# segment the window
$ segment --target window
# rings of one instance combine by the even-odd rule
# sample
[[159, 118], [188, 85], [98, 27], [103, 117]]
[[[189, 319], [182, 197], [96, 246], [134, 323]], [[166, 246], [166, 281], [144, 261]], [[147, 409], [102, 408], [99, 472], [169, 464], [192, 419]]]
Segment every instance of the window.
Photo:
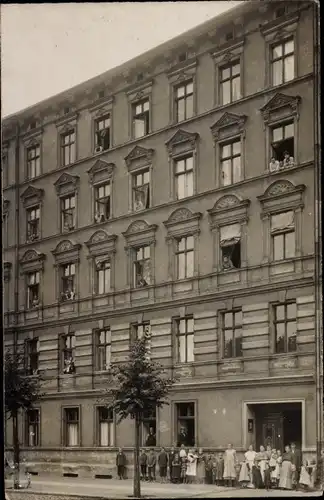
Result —
[[26, 446], [31, 447], [40, 446], [40, 417], [39, 413], [40, 413], [38, 409], [31, 409], [26, 412]]
[[297, 350], [296, 337], [296, 332], [297, 328], [296, 321], [296, 303], [291, 303], [287, 304], [282, 304], [274, 306], [274, 312], [275, 342], [275, 353], [283, 353], [294, 352]]
[[193, 195], [193, 157], [192, 155], [185, 158], [179, 159], [175, 161], [176, 192], [177, 198], [179, 200]]
[[110, 328], [106, 328], [96, 332], [96, 367], [98, 371], [105, 371], [110, 368], [111, 360], [111, 332]]
[[238, 182], [242, 180], [241, 169], [241, 140], [237, 140], [227, 144], [221, 145], [220, 149], [221, 155], [221, 177], [222, 185], [225, 186]]
[[194, 318], [184, 318], [176, 321], [177, 347], [177, 363], [186, 363], [194, 361]]
[[29, 147], [27, 150], [27, 175], [29, 179], [31, 179], [35, 177], [40, 175], [40, 145], [36, 145]]
[[141, 433], [140, 441], [142, 444], [142, 446], [157, 446], [156, 439], [156, 409], [150, 411], [144, 410], [142, 418]]
[[75, 371], [74, 359], [75, 359], [75, 334], [70, 334], [61, 336], [61, 365], [63, 369], [63, 373], [68, 374], [74, 373]]
[[276, 127], [272, 128], [272, 139], [271, 143], [272, 149], [272, 157], [271, 161], [272, 163], [276, 161], [279, 162], [279, 168], [285, 168], [294, 165], [294, 126], [293, 121]]
[[177, 260], [177, 278], [182, 279], [192, 277], [194, 273], [194, 236], [186, 236], [188, 237], [183, 237], [177, 240], [177, 248], [176, 252]]
[[96, 273], [96, 293], [99, 295], [109, 293], [111, 290], [111, 265], [109, 260], [103, 260], [95, 259]]
[[177, 436], [177, 446], [181, 446], [182, 443], [186, 446], [194, 446], [196, 441], [195, 434], [195, 402], [182, 402], [180, 403], [176, 403], [176, 408], [177, 430], [176, 428]]
[[236, 268], [239, 269], [241, 266], [241, 225], [239, 223], [226, 226], [220, 227], [220, 241], [222, 264], [222, 269], [225, 270]]
[[27, 209], [27, 241], [29, 242], [37, 240], [40, 236], [40, 207], [38, 204], [37, 206]]
[[114, 429], [113, 412], [105, 407], [97, 407], [98, 430], [97, 443], [100, 446], [105, 447], [114, 446]]
[[79, 446], [79, 408], [64, 408], [64, 446], [71, 447], [75, 446]]
[[273, 248], [273, 260], [278, 261], [295, 257], [295, 236], [294, 211], [289, 211], [285, 212], [271, 216], [271, 232]]
[[193, 81], [191, 80], [186, 83], [176, 87], [175, 89], [175, 93], [176, 121], [179, 122], [186, 120], [193, 117]]
[[61, 223], [62, 231], [69, 231], [75, 229], [76, 225], [76, 199], [74, 194], [66, 197], [61, 198]]
[[136, 288], [146, 286], [151, 284], [151, 269], [150, 246], [143, 246], [135, 249], [134, 274], [134, 285]]
[[223, 314], [223, 358], [236, 358], [242, 356], [242, 311], [231, 311]]
[[139, 138], [149, 134], [150, 130], [150, 109], [149, 98], [140, 102], [133, 104], [132, 109], [133, 133], [133, 138]]
[[111, 120], [110, 115], [108, 115], [95, 121], [95, 147], [96, 152], [108, 150], [110, 147], [110, 136]]
[[75, 134], [75, 130], [73, 129], [68, 132], [64, 134], [61, 135], [61, 140], [62, 162], [62, 166], [66, 166], [71, 164], [75, 162], [76, 158], [76, 151]]
[[61, 301], [73, 300], [75, 297], [75, 271], [76, 271], [74, 263], [68, 263], [61, 266]]
[[137, 324], [133, 326], [133, 338], [136, 339], [142, 339], [143, 337], [146, 339], [147, 355], [147, 359], [150, 359], [151, 355], [151, 327], [149, 322], [144, 322], [146, 323]]
[[294, 39], [290, 39], [272, 46], [271, 53], [272, 80], [272, 85], [274, 86], [279, 85], [294, 79]]
[[31, 339], [26, 342], [26, 354], [27, 374], [30, 375], [37, 375], [39, 370], [39, 342], [38, 338], [33, 338], [35, 339]]
[[137, 211], [149, 208], [150, 204], [150, 174], [148, 169], [139, 173], [133, 175], [133, 210]]
[[99, 223], [109, 219], [111, 214], [111, 186], [110, 182], [95, 187], [95, 222]]
[[39, 298], [40, 288], [40, 275], [39, 271], [35, 271], [37, 272], [32, 272], [27, 274], [27, 307], [30, 309], [38, 306], [39, 304], [40, 296]]
[[241, 92], [240, 65], [239, 61], [234, 63], [220, 69], [220, 91], [221, 105], [227, 104], [237, 100], [241, 98]]

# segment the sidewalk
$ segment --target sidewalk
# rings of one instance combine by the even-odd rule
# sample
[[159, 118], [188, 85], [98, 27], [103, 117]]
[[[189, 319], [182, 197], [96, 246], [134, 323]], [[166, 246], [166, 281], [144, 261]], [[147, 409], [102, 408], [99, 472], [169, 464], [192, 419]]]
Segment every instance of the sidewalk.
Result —
[[[133, 483], [132, 479], [121, 481], [114, 479], [94, 479], [72, 478], [55, 478], [48, 476], [32, 476], [31, 481], [31, 487], [25, 490], [12, 491], [12, 481], [6, 479], [6, 488], [12, 500], [23, 498], [27, 500], [30, 497], [37, 495], [37, 500], [42, 498], [46, 499], [48, 494], [64, 496], [88, 497], [105, 499], [118, 498], [127, 498], [132, 495], [133, 489]], [[203, 485], [199, 484], [185, 485], [178, 485], [167, 483], [163, 484], [159, 483], [149, 483], [143, 482], [141, 485], [141, 494], [150, 498], [219, 498], [256, 498], [273, 496], [277, 497], [282, 496], [292, 497], [299, 496], [319, 496], [323, 492], [312, 492], [308, 493], [288, 491], [274, 490], [269, 491], [234, 488], [228, 488], [212, 485]]]

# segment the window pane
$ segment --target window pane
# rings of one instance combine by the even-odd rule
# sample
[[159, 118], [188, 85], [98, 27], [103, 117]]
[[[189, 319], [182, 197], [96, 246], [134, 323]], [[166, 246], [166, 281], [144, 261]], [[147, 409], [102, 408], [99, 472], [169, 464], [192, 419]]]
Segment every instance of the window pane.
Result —
[[185, 161], [185, 167], [186, 171], [189, 171], [193, 169], [193, 157], [191, 156], [189, 157], [187, 157]]
[[186, 86], [186, 94], [192, 94], [193, 92], [193, 82], [188, 82]]
[[134, 120], [134, 135], [136, 139], [145, 135], [145, 123], [144, 119], [138, 119], [138, 118]]
[[284, 62], [284, 81], [286, 82], [291, 80], [294, 79], [294, 55], [287, 57]]
[[110, 289], [110, 269], [106, 269], [105, 272], [105, 292], [108, 292]]
[[284, 235], [280, 234], [273, 237], [273, 246], [274, 260], [276, 261], [285, 259], [284, 258], [283, 237], [283, 236]]
[[104, 273], [104, 272], [105, 271], [100, 270], [98, 273], [98, 293], [101, 294], [105, 293]]
[[144, 184], [148, 184], [150, 179], [149, 180], [150, 174], [149, 176], [149, 171], [147, 171], [143, 173], [143, 182]]
[[272, 81], [273, 85], [280, 85], [282, 82], [283, 84], [282, 71], [282, 66], [283, 62], [282, 60], [278, 60], [272, 64]]
[[285, 325], [284, 323], [280, 323], [276, 325], [276, 352], [278, 353], [285, 352]]
[[181, 279], [185, 278], [185, 254], [181, 253], [182, 254], [178, 254], [178, 279]]
[[194, 335], [188, 335], [187, 338], [187, 361], [190, 362], [194, 361]]
[[186, 238], [181, 238], [178, 242], [178, 251], [184, 251], [186, 247]]
[[231, 330], [225, 330], [224, 333], [224, 356], [225, 358], [229, 358], [233, 356], [233, 331]]
[[185, 337], [185, 335], [177, 337], [179, 340], [178, 344], [179, 348], [179, 356], [178, 358], [179, 362], [186, 362], [185, 342], [186, 338]]
[[284, 134], [285, 138], [294, 137], [294, 124], [292, 123], [285, 125], [284, 130]]
[[223, 145], [221, 149], [221, 157], [223, 158], [227, 158], [231, 157], [231, 144], [226, 144], [228, 145]]
[[185, 177], [186, 177], [186, 185], [185, 196], [192, 196], [193, 194], [193, 172], [188, 172], [190, 173], [187, 173]]
[[230, 81], [226, 81], [221, 84], [221, 103], [224, 105], [231, 102], [230, 89], [230, 85], [231, 87]]
[[74, 142], [71, 146], [71, 151], [70, 160], [72, 164], [75, 160], [75, 144]]
[[100, 446], [109, 446], [109, 423], [107, 422], [101, 422], [100, 425]]
[[275, 127], [277, 128], [273, 128], [272, 131], [273, 142], [281, 141], [283, 138], [283, 127]]
[[241, 152], [241, 141], [236, 141], [232, 143], [233, 153], [233, 155], [239, 155]]
[[194, 252], [192, 251], [187, 253], [187, 263], [186, 276], [188, 277], [192, 277], [194, 273]]
[[276, 306], [276, 319], [277, 321], [284, 320], [285, 318], [285, 306], [283, 305], [279, 305], [281, 306]]
[[288, 352], [291, 352], [296, 351], [296, 322], [288, 322], [287, 325], [287, 344]]
[[240, 330], [235, 330], [235, 357], [239, 357], [242, 356], [242, 331]]
[[193, 115], [193, 95], [191, 95], [186, 98], [186, 114], [185, 118], [188, 119], [192, 117]]
[[194, 319], [192, 318], [188, 318], [186, 322], [187, 326], [187, 332], [193, 332], [194, 330]]
[[239, 76], [232, 80], [232, 102], [241, 98], [240, 79], [240, 77]]
[[183, 97], [185, 94], [185, 87], [183, 86], [181, 86], [177, 88], [177, 97]]
[[185, 171], [185, 160], [180, 160], [176, 161], [176, 173], [180, 173]]
[[185, 333], [186, 329], [186, 320], [182, 319], [183, 320], [180, 320], [178, 324], [179, 328], [179, 332], [181, 333]]
[[292, 303], [287, 305], [287, 318], [290, 319], [296, 319], [296, 303]]
[[221, 162], [221, 169], [222, 183], [224, 186], [229, 185], [230, 185], [232, 181], [231, 176], [231, 160], [226, 160]]
[[236, 326], [241, 325], [242, 325], [242, 312], [240, 311], [236, 312], [235, 313], [234, 318], [235, 324]]
[[272, 52], [272, 58], [275, 59], [282, 57], [283, 53], [282, 46], [282, 44], [280, 44], [278, 45], [273, 47]]
[[177, 185], [177, 198], [179, 199], [183, 199], [185, 196], [185, 181], [186, 176], [183, 174], [179, 175], [178, 175], [176, 179]]
[[233, 321], [233, 317], [232, 313], [225, 313], [224, 316], [224, 323], [226, 328], [231, 327], [232, 327]]
[[285, 258], [291, 258], [295, 257], [295, 232], [290, 232], [285, 234]]
[[188, 236], [186, 239], [186, 246], [187, 250], [195, 248], [194, 247], [194, 237], [192, 236]]
[[284, 52], [285, 54], [289, 54], [293, 52], [294, 52], [294, 41], [292, 40], [288, 41], [284, 44]]
[[221, 70], [221, 80], [224, 80], [230, 78], [230, 67], [228, 67]]
[[151, 247], [147, 246], [145, 247], [144, 248], [144, 259], [149, 259], [150, 257], [150, 248]]
[[143, 110], [145, 111], [149, 111], [149, 102], [148, 100], [144, 102], [143, 106]]
[[241, 157], [237, 157], [233, 159], [233, 183], [241, 181]]
[[183, 121], [185, 118], [185, 100], [183, 99], [177, 101], [177, 120], [179, 121]]

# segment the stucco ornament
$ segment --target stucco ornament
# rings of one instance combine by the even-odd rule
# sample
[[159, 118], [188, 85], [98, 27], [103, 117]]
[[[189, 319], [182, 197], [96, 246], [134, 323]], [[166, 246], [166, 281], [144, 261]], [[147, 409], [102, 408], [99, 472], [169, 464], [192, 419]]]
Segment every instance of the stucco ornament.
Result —
[[293, 184], [288, 181], [278, 181], [273, 184], [267, 189], [266, 194], [268, 196], [276, 195], [290, 191], [292, 191], [294, 188]]
[[229, 196], [224, 196], [218, 200], [215, 204], [215, 209], [221, 209], [234, 206], [235, 205], [239, 204], [239, 200], [236, 196], [232, 195], [227, 195]]
[[147, 229], [148, 225], [145, 221], [136, 221], [132, 223], [131, 224], [126, 232], [128, 233], [134, 233]]
[[91, 239], [91, 243], [96, 243], [102, 241], [109, 239], [108, 238], [107, 234], [103, 231], [99, 231], [95, 233]]
[[191, 211], [188, 209], [184, 208], [182, 208], [175, 210], [171, 215], [168, 222], [179, 221], [180, 221], [188, 219], [193, 215]]

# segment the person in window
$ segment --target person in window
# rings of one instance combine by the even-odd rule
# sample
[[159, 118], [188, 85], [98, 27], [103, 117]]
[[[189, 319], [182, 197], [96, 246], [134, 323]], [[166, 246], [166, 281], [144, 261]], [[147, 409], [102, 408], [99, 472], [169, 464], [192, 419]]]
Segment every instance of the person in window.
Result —
[[181, 427], [180, 430], [180, 432], [178, 436], [178, 442], [177, 444], [180, 448], [183, 444], [185, 446], [188, 446], [188, 435], [186, 429], [183, 427]]
[[145, 445], [149, 447], [154, 446], [156, 446], [156, 435], [153, 427], [150, 427], [149, 429], [149, 433], [147, 437]]
[[117, 474], [120, 480], [125, 479], [125, 474], [126, 460], [126, 456], [121, 447], [119, 450], [116, 456], [116, 462], [117, 470]]
[[141, 480], [147, 480], [147, 454], [145, 449], [142, 449], [140, 456], [140, 464], [141, 476]]
[[70, 359], [65, 360], [65, 367], [62, 373], [69, 374], [75, 373], [75, 368], [74, 361], [72, 357], [68, 358]]
[[223, 265], [223, 269], [225, 270], [232, 269], [234, 267], [232, 262], [229, 256], [230, 255], [223, 255], [222, 263]]
[[280, 162], [273, 157], [272, 157], [270, 162], [269, 167], [270, 172], [278, 171], [280, 167]]
[[155, 474], [156, 468], [156, 456], [154, 450], [151, 449], [148, 456], [147, 460], [148, 478], [148, 479], [150, 482], [155, 481], [156, 477], [156, 472]]
[[164, 448], [161, 448], [161, 450], [158, 456], [159, 473], [161, 480], [162, 484], [166, 482], [167, 473], [168, 457], [168, 456]]
[[282, 167], [285, 168], [292, 166], [293, 166], [294, 162], [294, 158], [291, 156], [290, 156], [289, 152], [285, 151], [284, 154], [284, 158], [282, 163]]

